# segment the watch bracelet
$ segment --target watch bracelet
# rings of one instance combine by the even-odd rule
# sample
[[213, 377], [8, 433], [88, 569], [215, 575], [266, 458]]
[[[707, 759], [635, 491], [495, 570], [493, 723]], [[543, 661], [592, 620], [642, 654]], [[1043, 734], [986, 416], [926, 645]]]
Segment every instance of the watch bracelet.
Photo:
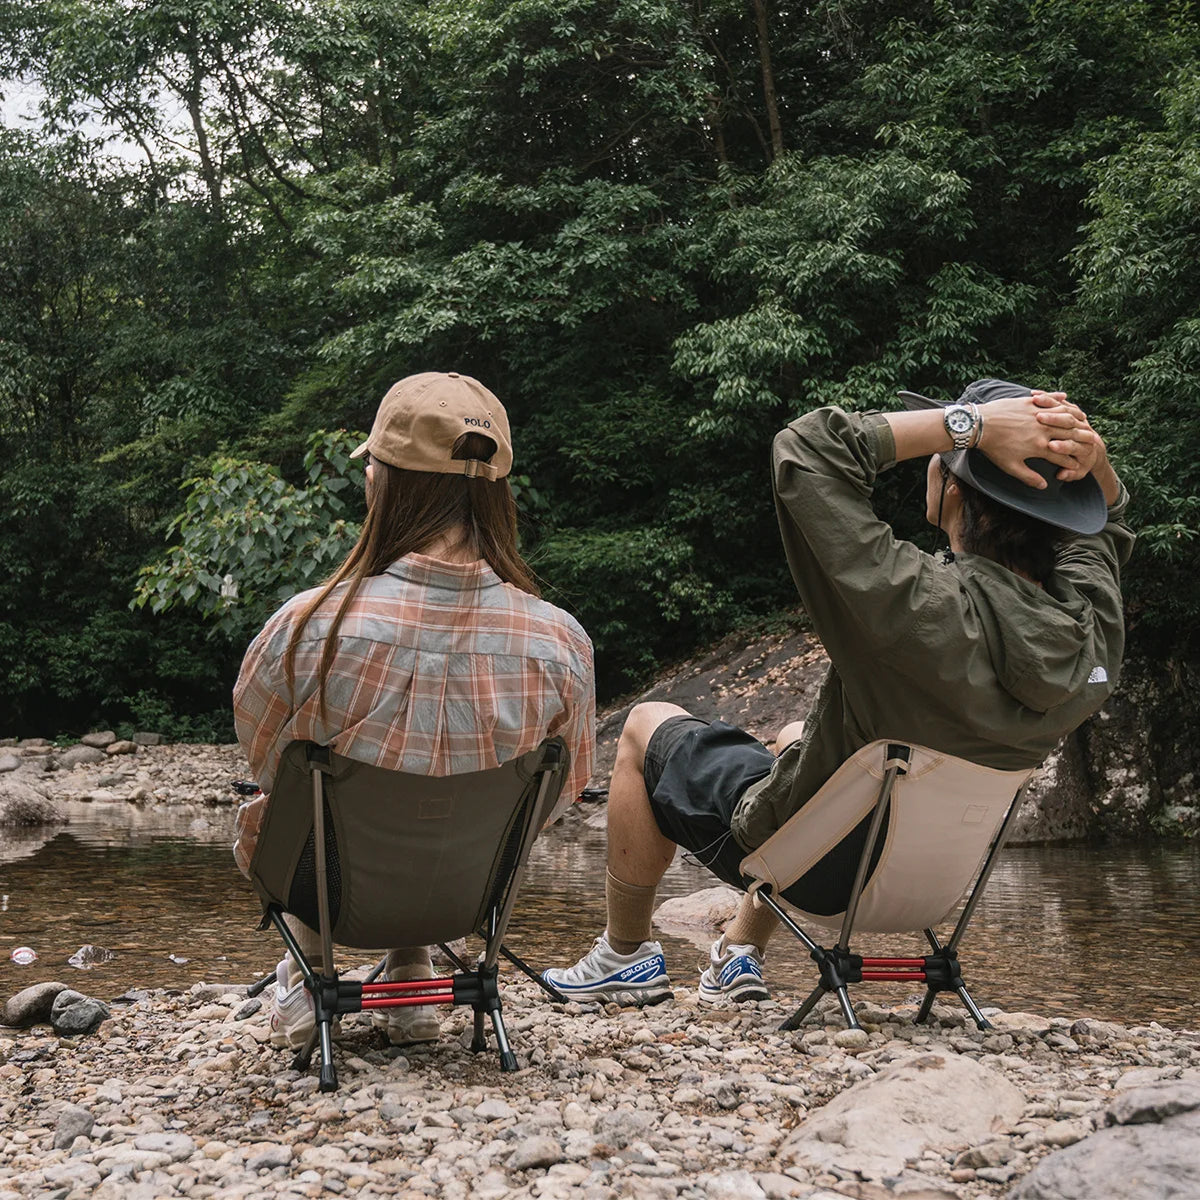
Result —
[[973, 411], [975, 419], [975, 423], [972, 439], [967, 449], [974, 449], [978, 447], [982, 437], [984, 422], [981, 406], [972, 402], [969, 406]]

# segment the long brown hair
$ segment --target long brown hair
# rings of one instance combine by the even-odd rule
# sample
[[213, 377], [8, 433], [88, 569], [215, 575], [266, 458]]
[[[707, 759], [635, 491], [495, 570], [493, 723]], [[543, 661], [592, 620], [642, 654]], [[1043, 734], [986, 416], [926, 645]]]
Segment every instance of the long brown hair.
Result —
[[[335, 652], [337, 634], [346, 613], [366, 578], [383, 573], [391, 564], [409, 554], [420, 552], [459, 527], [463, 534], [457, 546], [467, 548], [486, 561], [500, 579], [534, 596], [541, 596], [535, 578], [517, 549], [517, 508], [507, 478], [491, 481], [477, 477], [406, 470], [372, 459], [372, 477], [367, 492], [367, 514], [357, 541], [343, 562], [306, 605], [293, 629], [284, 656], [285, 677], [294, 689], [296, 652], [305, 628], [339, 586], [348, 581], [324, 641], [319, 666], [318, 698], [321, 717], [326, 714], [325, 685]], [[455, 442], [452, 458], [487, 460], [495, 450], [495, 442], [483, 435], [468, 432]]]

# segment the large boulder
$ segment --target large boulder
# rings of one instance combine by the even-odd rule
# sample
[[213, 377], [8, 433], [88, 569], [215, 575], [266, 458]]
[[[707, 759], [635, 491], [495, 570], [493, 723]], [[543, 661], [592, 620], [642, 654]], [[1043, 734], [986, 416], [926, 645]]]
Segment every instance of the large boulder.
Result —
[[55, 1032], [63, 1036], [76, 1036], [94, 1032], [104, 1020], [109, 1019], [111, 1012], [108, 1006], [100, 1000], [75, 993], [70, 994], [75, 997], [70, 1003], [60, 1003], [66, 993], [57, 996], [52, 1007], [51, 1022]]
[[23, 779], [10, 775], [0, 776], [0, 826], [31, 826], [62, 823], [65, 819], [59, 806], [38, 787]]
[[1021, 1092], [1000, 1075], [970, 1058], [940, 1050], [908, 1056], [842, 1093], [806, 1119], [783, 1143], [777, 1156], [781, 1165], [797, 1165], [812, 1170], [861, 1173], [865, 1178], [900, 1175], [907, 1160], [919, 1158], [927, 1149], [941, 1150], [988, 1141], [998, 1132], [1012, 1127], [1021, 1117], [1025, 1102]]
[[60, 769], [70, 769], [79, 765], [87, 765], [106, 761], [107, 757], [103, 750], [95, 747], [84, 745], [75, 745], [60, 753], [55, 761]]
[[88, 998], [83, 994], [69, 987], [55, 996], [51, 1006], [50, 1018], [53, 1024], [66, 1008]]
[[677, 930], [687, 932], [700, 931], [706, 934], [717, 933], [725, 927], [735, 914], [741, 901], [742, 893], [728, 886], [718, 886], [700, 890], [688, 895], [670, 898], [659, 905], [653, 916], [653, 923], [669, 932]]
[[654, 701], [672, 702], [705, 721], [719, 718], [769, 742], [783, 725], [805, 717], [813, 704], [829, 663], [823, 649], [813, 635], [798, 628], [792, 631], [771, 634], [748, 642], [744, 634], [733, 634], [695, 658], [670, 668], [646, 691], [630, 702], [598, 714], [594, 781], [606, 785], [615, 759], [617, 740], [627, 715], [635, 703]]
[[38, 1023], [49, 1021], [54, 1002], [59, 994], [69, 990], [65, 983], [57, 982], [43, 982], [26, 988], [12, 996], [6, 1003], [3, 1013], [3, 1024], [16, 1027], [28, 1027]]
[[1110, 1126], [1042, 1160], [1008, 1195], [1008, 1200], [1147, 1200], [1200, 1196], [1200, 1081], [1171, 1081], [1122, 1093], [1106, 1113]]

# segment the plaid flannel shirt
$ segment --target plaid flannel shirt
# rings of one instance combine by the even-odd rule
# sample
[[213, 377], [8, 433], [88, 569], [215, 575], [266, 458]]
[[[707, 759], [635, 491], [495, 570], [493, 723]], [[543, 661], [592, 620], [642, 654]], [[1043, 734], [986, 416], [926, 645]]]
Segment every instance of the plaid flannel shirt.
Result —
[[297, 616], [314, 593], [299, 594], [278, 610], [248, 648], [234, 691], [235, 724], [240, 744], [264, 793], [239, 808], [234, 853], [239, 868], [247, 875], [281, 753], [293, 740], [311, 740], [358, 761], [410, 773], [442, 776], [492, 768], [536, 747], [545, 736], [562, 735], [571, 754], [570, 772], [554, 814], [555, 818], [576, 799], [591, 775], [594, 748], [595, 698], [591, 640], [568, 613], [501, 581], [486, 562], [451, 563], [412, 553], [364, 582], [344, 616], [326, 686], [326, 715], [320, 716], [317, 689], [319, 659], [336, 607], [337, 592], [307, 624], [296, 651], [294, 688], [284, 679], [283, 658]]

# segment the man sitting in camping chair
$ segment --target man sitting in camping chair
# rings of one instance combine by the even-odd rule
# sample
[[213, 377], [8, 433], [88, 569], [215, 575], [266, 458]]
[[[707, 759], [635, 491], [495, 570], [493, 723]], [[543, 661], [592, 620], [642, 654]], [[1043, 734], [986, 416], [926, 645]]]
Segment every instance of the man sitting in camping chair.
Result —
[[[774, 440], [773, 485], [784, 548], [801, 600], [833, 663], [801, 737], [774, 754], [753, 737], [720, 721], [704, 722], [671, 703], [644, 703], [633, 708], [620, 737], [608, 808], [607, 928], [576, 966], [546, 971], [545, 978], [570, 997], [647, 1005], [671, 995], [661, 944], [649, 940], [656, 887], [679, 845], [731, 886], [743, 888], [740, 862], [786, 823], [854, 752], [879, 739], [909, 742], [1003, 771], [1035, 768], [1056, 744], [1104, 703], [1115, 683], [1125, 641], [1119, 575], [1134, 540], [1123, 520], [1127, 497], [1084, 413], [1061, 393], [1036, 391], [995, 379], [972, 383], [953, 405], [901, 392], [911, 412], [854, 414], [827, 407], [793, 420]], [[747, 899], [714, 947], [699, 986], [703, 1001], [766, 999], [762, 957], [778, 917]], [[926, 516], [950, 541], [943, 560], [898, 539], [871, 506], [876, 475], [897, 462], [928, 456]], [[865, 820], [789, 888], [786, 899], [810, 914], [835, 914], [845, 910], [866, 839]]]
[[[562, 737], [571, 763], [557, 812], [576, 798], [591, 774], [594, 739], [594, 684], [591, 641], [573, 617], [543, 600], [517, 548], [516, 508], [508, 480], [513, 455], [506, 412], [495, 395], [468, 375], [429, 373], [404, 378], [384, 396], [368, 439], [353, 454], [366, 457], [367, 514], [359, 539], [344, 562], [323, 586], [292, 598], [271, 618], [246, 653], [234, 694], [236, 733], [264, 794], [240, 808], [235, 858], [248, 876], [281, 755], [293, 741], [312, 742], [358, 762], [414, 775], [447, 776], [487, 770], [531, 751], [550, 735]], [[309, 1042], [315, 1023], [313, 999], [290, 953], [278, 965], [270, 1022], [272, 1044], [299, 1049]], [[430, 1007], [392, 1007], [373, 1016], [395, 1045], [436, 1040], [440, 1026]], [[424, 946], [391, 948], [385, 965], [389, 982], [431, 979], [429, 950]], [[286, 919], [302, 953], [317, 971], [330, 970], [316, 932], [289, 915]]]

